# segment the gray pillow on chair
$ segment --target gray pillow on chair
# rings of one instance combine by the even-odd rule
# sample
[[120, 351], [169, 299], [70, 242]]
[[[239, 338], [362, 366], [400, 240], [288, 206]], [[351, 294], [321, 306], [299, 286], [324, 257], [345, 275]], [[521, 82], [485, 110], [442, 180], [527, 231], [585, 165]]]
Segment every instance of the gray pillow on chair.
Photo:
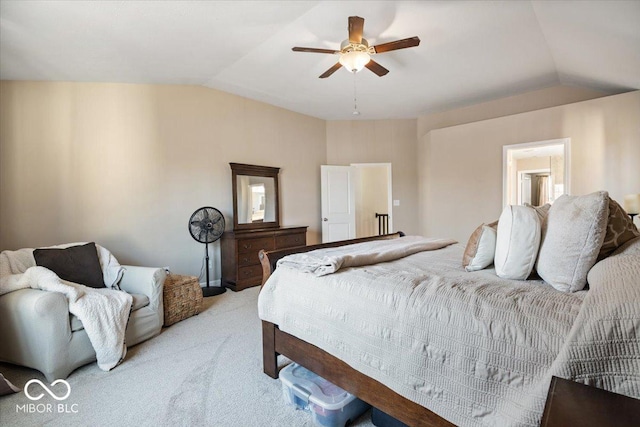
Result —
[[74, 246], [65, 249], [53, 248], [35, 249], [33, 253], [37, 266], [45, 267], [57, 274], [61, 279], [95, 288], [105, 288], [102, 270], [100, 264], [95, 243], [91, 242], [84, 245]]

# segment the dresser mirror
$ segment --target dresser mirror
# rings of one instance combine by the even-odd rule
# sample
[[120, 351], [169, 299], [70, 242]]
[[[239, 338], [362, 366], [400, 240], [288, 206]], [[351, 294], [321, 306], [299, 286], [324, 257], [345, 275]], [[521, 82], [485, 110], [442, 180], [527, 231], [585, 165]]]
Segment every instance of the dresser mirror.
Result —
[[230, 163], [232, 174], [234, 230], [253, 229], [279, 227], [279, 197], [278, 178], [279, 168], [235, 163]]

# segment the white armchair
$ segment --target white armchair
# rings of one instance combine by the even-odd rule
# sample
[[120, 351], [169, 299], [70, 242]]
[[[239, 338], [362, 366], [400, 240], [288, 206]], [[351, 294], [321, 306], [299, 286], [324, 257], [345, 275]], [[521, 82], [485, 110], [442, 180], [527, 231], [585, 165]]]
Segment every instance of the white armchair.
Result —
[[[96, 355], [82, 324], [75, 316], [69, 313], [67, 300], [62, 294], [34, 289], [22, 289], [0, 296], [0, 361], [33, 368], [43, 373], [49, 382], [66, 378], [74, 369], [96, 360]], [[158, 334], [163, 326], [163, 286], [166, 276], [165, 269], [130, 266], [124, 266], [125, 270], [120, 283], [121, 289], [133, 296], [133, 306], [126, 332], [126, 343], [129, 347], [146, 340]]]
[[[158, 334], [160, 331], [164, 322], [163, 303], [163, 286], [166, 276], [165, 270], [161, 268], [157, 268], [133, 266], [125, 266], [125, 272], [120, 283], [120, 288], [124, 291], [134, 296], [133, 312], [131, 314], [128, 326], [126, 332], [126, 342], [127, 346], [132, 346], [148, 339]], [[144, 297], [141, 302], [141, 296], [148, 298], [148, 304], [144, 305]]]

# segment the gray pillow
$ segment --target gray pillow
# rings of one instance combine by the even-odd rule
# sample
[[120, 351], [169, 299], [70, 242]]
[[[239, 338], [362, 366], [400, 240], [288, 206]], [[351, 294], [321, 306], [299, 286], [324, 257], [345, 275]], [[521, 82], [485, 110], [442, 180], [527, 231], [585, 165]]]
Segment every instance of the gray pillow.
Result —
[[609, 198], [609, 211], [607, 227], [604, 241], [599, 253], [598, 261], [607, 257], [619, 247], [629, 240], [640, 237], [640, 232], [634, 224], [631, 218], [615, 200]]
[[562, 196], [555, 201], [549, 211], [536, 266], [537, 272], [542, 279], [557, 289], [564, 292], [575, 292], [583, 289], [586, 284], [588, 272], [595, 263], [604, 240], [608, 219], [609, 203], [608, 192], [601, 191], [584, 196]]
[[98, 256], [95, 243], [91, 242], [84, 245], [74, 246], [66, 248], [47, 248], [35, 249], [33, 253], [36, 265], [45, 267], [57, 274], [61, 279], [95, 288], [105, 288], [102, 270]]

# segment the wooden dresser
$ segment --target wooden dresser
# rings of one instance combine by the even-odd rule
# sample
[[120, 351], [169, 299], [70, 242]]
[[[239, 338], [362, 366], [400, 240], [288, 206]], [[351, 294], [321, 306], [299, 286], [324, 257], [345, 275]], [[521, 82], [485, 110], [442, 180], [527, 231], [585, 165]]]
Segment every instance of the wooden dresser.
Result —
[[260, 249], [269, 250], [282, 249], [306, 245], [306, 226], [302, 227], [284, 227], [265, 229], [226, 231], [221, 238], [222, 278], [222, 285], [234, 291], [239, 291], [249, 287], [261, 285], [262, 281], [262, 269], [258, 255]]

